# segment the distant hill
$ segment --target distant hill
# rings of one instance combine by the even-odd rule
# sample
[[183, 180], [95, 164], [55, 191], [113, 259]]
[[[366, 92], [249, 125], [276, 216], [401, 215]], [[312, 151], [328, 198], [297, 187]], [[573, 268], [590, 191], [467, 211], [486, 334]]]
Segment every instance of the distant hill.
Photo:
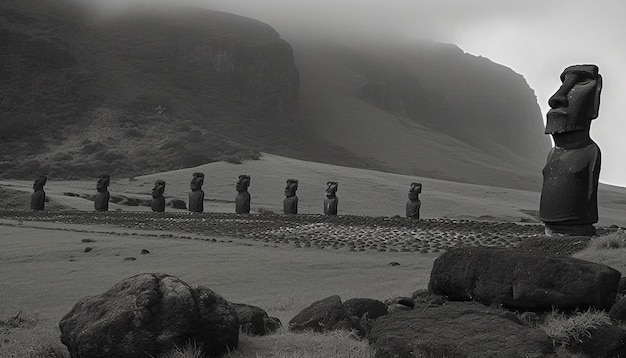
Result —
[[458, 181], [536, 190], [540, 184], [540, 171], [549, 147], [534, 94], [520, 75], [487, 59], [474, 57], [451, 45], [418, 42], [394, 41], [384, 45], [353, 44], [346, 46], [327, 41], [296, 39], [285, 42], [273, 28], [256, 20], [225, 13], [198, 9], [130, 9], [122, 15], [103, 17], [68, 1], [2, 0], [0, 6], [0, 176], [7, 178], [30, 178], [41, 173], [60, 178], [93, 177], [104, 171], [117, 175], [135, 175], [187, 167], [223, 159], [233, 162], [256, 158], [261, 151], [307, 160]]
[[375, 163], [386, 170], [449, 180], [538, 190], [541, 186], [541, 170], [550, 147], [549, 138], [543, 134], [542, 116], [535, 96], [522, 76], [503, 66], [465, 53], [453, 45], [421, 41], [396, 41], [387, 43], [342, 45], [308, 40], [291, 40], [301, 77], [301, 120], [311, 131]]

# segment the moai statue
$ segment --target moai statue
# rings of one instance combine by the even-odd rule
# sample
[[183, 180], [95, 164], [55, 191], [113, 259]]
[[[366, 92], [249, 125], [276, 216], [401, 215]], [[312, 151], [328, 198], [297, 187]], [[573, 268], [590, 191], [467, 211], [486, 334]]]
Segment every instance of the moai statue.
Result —
[[152, 192], [152, 196], [153, 198], [151, 204], [151, 208], [153, 212], [164, 212], [166, 204], [165, 203], [164, 191], [165, 189], [165, 182], [162, 180], [157, 180], [154, 185]]
[[189, 197], [188, 210], [191, 212], [196, 212], [200, 213], [204, 211], [203, 210], [204, 192], [202, 191], [202, 187], [204, 180], [204, 174], [197, 172], [193, 174], [193, 178], [190, 185], [191, 192], [189, 193]]
[[601, 150], [590, 137], [590, 129], [591, 121], [598, 117], [602, 79], [596, 65], [575, 65], [566, 68], [560, 76], [562, 84], [555, 94], [548, 101], [551, 108], [548, 112], [545, 133], [551, 135], [555, 145], [548, 155], [547, 162], [543, 170], [543, 184], [540, 203], [540, 216], [545, 225], [546, 235], [558, 234], [588, 236], [594, 235], [596, 231], [593, 225], [598, 221], [597, 192], [601, 161]]
[[422, 184], [415, 182], [411, 184], [410, 189], [408, 195], [408, 199], [406, 206], [406, 217], [416, 219], [420, 219], [420, 213], [419, 213], [421, 205], [421, 201], [419, 199], [419, 195], [422, 190]]
[[97, 193], [94, 200], [94, 206], [95, 210], [100, 211], [108, 211], [110, 195], [108, 191], [108, 187], [110, 183], [110, 175], [106, 174], [101, 174], [96, 185]]
[[284, 206], [284, 214], [297, 214], [298, 202], [298, 197], [296, 196], [296, 192], [298, 188], [298, 180], [294, 179], [287, 179], [287, 185], [285, 189], [285, 195], [286, 197], [283, 202]]
[[240, 175], [237, 182], [236, 187], [237, 195], [235, 199], [236, 206], [235, 209], [237, 214], [246, 214], [250, 213], [250, 207], [251, 197], [248, 191], [248, 188], [250, 184], [250, 176], [246, 175]]
[[324, 201], [324, 215], [337, 215], [338, 203], [338, 199], [336, 194], [338, 187], [338, 182], [327, 181], [326, 195], [326, 199]]
[[47, 181], [47, 176], [40, 176], [35, 179], [33, 186], [33, 193], [31, 196], [31, 210], [44, 210], [45, 202], [45, 193], [43, 188]]

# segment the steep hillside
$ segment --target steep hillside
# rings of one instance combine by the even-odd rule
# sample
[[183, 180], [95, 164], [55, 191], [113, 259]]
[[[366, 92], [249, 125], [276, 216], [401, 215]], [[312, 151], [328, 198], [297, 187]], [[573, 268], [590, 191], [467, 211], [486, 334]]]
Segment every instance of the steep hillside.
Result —
[[197, 9], [177, 10], [136, 9], [114, 17], [99, 17], [75, 4], [63, 1], [6, 0], [0, 3], [0, 37], [3, 49], [0, 55], [0, 95], [3, 99], [0, 105], [1, 172], [5, 176], [29, 176], [39, 173], [61, 176], [92, 176], [103, 171], [132, 174], [200, 164], [226, 157], [247, 158], [256, 156], [256, 148], [268, 142], [290, 143], [281, 137], [294, 130], [288, 115], [297, 104], [299, 81], [290, 46], [270, 27], [255, 20], [229, 14]]
[[485, 59], [465, 54], [455, 46], [428, 42], [395, 42], [385, 44], [353, 44], [348, 46], [304, 39], [291, 40], [301, 76], [301, 120], [315, 133], [392, 171], [451, 180], [537, 190], [540, 186], [540, 173], [550, 146], [549, 140], [543, 133], [542, 117], [533, 92], [522, 77], [509, 69]]
[[70, 1], [2, 0], [0, 8], [0, 178], [29, 178], [42, 173], [56, 178], [93, 177], [104, 171], [116, 175], [137, 175], [192, 166], [223, 159], [235, 162], [258, 157], [260, 151], [306, 160], [466, 182], [538, 190], [540, 174], [549, 147], [534, 94], [521, 76], [486, 59], [467, 55], [453, 45], [399, 41], [370, 44], [338, 45], [327, 39], [306, 40], [296, 39], [287, 42], [270, 26], [249, 18], [203, 9], [136, 7], [103, 17]]

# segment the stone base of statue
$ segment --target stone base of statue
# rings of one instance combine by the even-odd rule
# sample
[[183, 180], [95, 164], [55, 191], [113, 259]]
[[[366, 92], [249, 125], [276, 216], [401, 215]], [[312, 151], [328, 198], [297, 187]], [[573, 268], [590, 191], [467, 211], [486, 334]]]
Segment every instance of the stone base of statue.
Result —
[[324, 201], [324, 214], [327, 215], [337, 215], [338, 209], [338, 199], [337, 197], [329, 198], [327, 197]]
[[293, 196], [291, 197], [286, 197], [283, 202], [284, 206], [284, 214], [297, 214], [298, 204], [298, 198], [297, 196]]
[[420, 213], [421, 201], [411, 201], [409, 200], [406, 205], [406, 217], [415, 219], [419, 219], [420, 217]]
[[596, 231], [595, 227], [591, 224], [563, 224], [545, 223], [545, 235], [550, 236], [564, 235], [571, 236], [592, 236], [596, 235]]
[[94, 199], [94, 207], [96, 211], [108, 211], [109, 207], [109, 204], [110, 194], [107, 190], [102, 192], [97, 192]]
[[239, 192], [236, 197], [235, 200], [236, 207], [235, 208], [237, 214], [246, 214], [250, 213], [250, 209], [251, 197], [249, 193], [247, 192]]
[[153, 198], [151, 204], [151, 208], [153, 212], [164, 212], [166, 204], [164, 195], [159, 197]]
[[31, 209], [34, 210], [44, 210], [45, 202], [45, 192], [42, 190], [34, 192], [31, 195]]
[[201, 189], [197, 191], [193, 191], [189, 193], [188, 211], [192, 212], [196, 212], [200, 213], [203, 212], [204, 193]]

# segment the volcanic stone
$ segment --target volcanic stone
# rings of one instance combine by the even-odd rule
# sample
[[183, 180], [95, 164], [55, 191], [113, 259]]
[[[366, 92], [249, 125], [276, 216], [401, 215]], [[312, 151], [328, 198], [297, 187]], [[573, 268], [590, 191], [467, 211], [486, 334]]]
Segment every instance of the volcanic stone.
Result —
[[429, 290], [436, 294], [448, 296], [452, 300], [475, 300], [485, 304], [497, 303], [514, 307], [530, 309], [555, 307], [570, 308], [594, 306], [599, 309], [609, 309], [615, 301], [618, 284], [621, 276], [620, 272], [607, 266], [570, 257], [550, 256], [544, 254], [506, 249], [482, 247], [464, 247], [450, 250], [436, 259], [430, 277]]
[[468, 358], [500, 358], [553, 357], [554, 350], [548, 337], [543, 331], [524, 326], [509, 312], [488, 307], [472, 302], [450, 302], [446, 305], [430, 308], [420, 308], [408, 311], [403, 311], [381, 317], [374, 321], [368, 338], [370, 345], [375, 351], [374, 358], [404, 358], [427, 357]]
[[100, 295], [83, 298], [60, 320], [61, 340], [68, 349], [72, 358], [98, 358], [102, 357], [131, 358], [150, 356], [156, 357], [192, 340], [210, 357], [217, 356], [238, 346], [239, 324], [235, 310], [224, 298], [207, 288], [200, 286], [190, 286], [176, 277], [158, 273], [148, 273], [131, 277], [123, 280]]

